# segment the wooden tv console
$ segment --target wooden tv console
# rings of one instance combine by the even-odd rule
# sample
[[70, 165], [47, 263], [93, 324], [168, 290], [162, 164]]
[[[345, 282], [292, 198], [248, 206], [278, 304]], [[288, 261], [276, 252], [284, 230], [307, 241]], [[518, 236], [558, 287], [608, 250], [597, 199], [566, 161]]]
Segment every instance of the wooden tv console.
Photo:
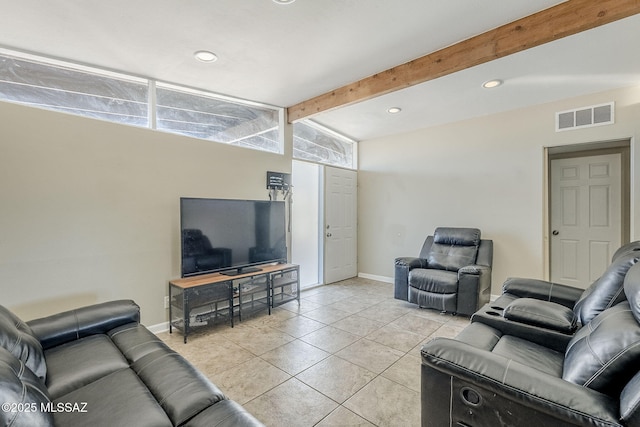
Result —
[[213, 324], [220, 320], [228, 321], [233, 326], [235, 312], [241, 322], [242, 317], [264, 309], [270, 314], [273, 307], [294, 300], [300, 301], [299, 266], [294, 264], [270, 264], [257, 267], [261, 270], [231, 276], [220, 273], [207, 274], [171, 280], [169, 284], [169, 330], [171, 334], [174, 327], [182, 330], [185, 344], [192, 328], [197, 325]]

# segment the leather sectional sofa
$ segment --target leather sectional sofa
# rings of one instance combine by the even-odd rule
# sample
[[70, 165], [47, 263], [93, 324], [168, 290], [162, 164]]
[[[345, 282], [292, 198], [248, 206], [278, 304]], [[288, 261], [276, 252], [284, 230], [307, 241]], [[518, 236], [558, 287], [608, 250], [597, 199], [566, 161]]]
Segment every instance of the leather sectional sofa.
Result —
[[536, 279], [520, 278], [511, 278], [505, 281], [502, 288], [502, 295], [473, 314], [471, 322], [481, 322], [501, 330], [510, 335], [525, 334], [532, 341], [564, 348], [579, 328], [592, 320], [601, 312], [625, 300], [624, 281], [629, 269], [640, 261], [640, 244], [634, 241], [634, 246], [626, 245], [626, 251], [619, 250], [614, 255], [611, 263], [599, 278], [592, 283], [586, 290]]
[[7, 426], [134, 426], [138, 427], [185, 426], [191, 427], [208, 426], [263, 426], [260, 422], [235, 402], [226, 398], [222, 392], [194, 367], [139, 323], [139, 307], [131, 300], [120, 300], [89, 306], [24, 323], [6, 308], [0, 306], [0, 401], [2, 405], [0, 424]]
[[640, 265], [636, 258], [623, 279], [624, 298], [620, 302], [616, 296], [601, 306], [600, 312], [562, 339], [557, 339], [558, 331], [537, 326], [533, 329], [514, 327], [513, 321], [485, 322], [490, 316], [474, 316], [471, 323], [454, 339], [436, 338], [422, 347], [422, 426], [429, 426], [579, 426], [640, 426]]

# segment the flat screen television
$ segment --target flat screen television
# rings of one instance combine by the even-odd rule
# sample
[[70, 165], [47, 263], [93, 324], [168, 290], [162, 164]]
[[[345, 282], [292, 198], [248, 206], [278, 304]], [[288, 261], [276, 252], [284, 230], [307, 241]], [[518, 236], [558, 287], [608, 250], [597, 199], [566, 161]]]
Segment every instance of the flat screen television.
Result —
[[182, 277], [217, 272], [232, 275], [253, 271], [259, 271], [258, 265], [277, 262], [287, 262], [285, 218], [285, 203], [281, 201], [268, 201], [194, 198], [180, 198], [181, 247], [181, 263]]

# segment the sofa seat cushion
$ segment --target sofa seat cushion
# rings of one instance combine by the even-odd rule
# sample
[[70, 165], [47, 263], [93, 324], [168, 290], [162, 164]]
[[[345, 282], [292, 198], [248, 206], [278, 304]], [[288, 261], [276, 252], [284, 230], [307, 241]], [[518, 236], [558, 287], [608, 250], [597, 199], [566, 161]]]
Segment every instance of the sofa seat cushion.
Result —
[[70, 392], [118, 370], [128, 368], [129, 365], [119, 350], [106, 335], [93, 335], [52, 348], [45, 351], [48, 370], [46, 382], [51, 398], [55, 399]]
[[54, 400], [53, 405], [77, 404], [78, 411], [55, 411], [53, 415], [56, 426], [80, 426], [103, 427], [121, 426], [154, 427], [172, 426], [171, 422], [154, 397], [134, 372], [129, 369], [122, 369], [107, 375], [91, 383], [70, 392]]
[[9, 310], [0, 305], [0, 347], [2, 347], [19, 359], [37, 376], [43, 379], [46, 377], [47, 366], [45, 362], [43, 350], [39, 340], [33, 333], [30, 327]]
[[504, 335], [497, 343], [492, 352], [525, 365], [556, 377], [561, 377], [563, 368], [564, 354], [523, 339], [514, 336]]
[[409, 286], [416, 288], [422, 291], [440, 294], [455, 293], [457, 292], [458, 282], [458, 273], [444, 270], [422, 269], [413, 269], [409, 275]]
[[211, 405], [219, 402], [225, 399], [224, 394], [199, 371], [181, 356], [167, 347], [163, 346], [138, 359], [131, 367], [144, 383], [167, 414], [174, 425], [180, 425]]
[[474, 322], [466, 327], [456, 336], [456, 340], [460, 341], [478, 348], [489, 351], [492, 351], [502, 336], [502, 334], [499, 330], [481, 323]]
[[548, 348], [520, 338], [515, 336], [505, 335], [499, 330], [479, 322], [474, 322], [467, 326], [456, 336], [456, 340], [480, 349], [488, 351], [506, 358], [520, 363], [556, 377], [561, 377], [563, 366], [563, 353], [552, 350]]

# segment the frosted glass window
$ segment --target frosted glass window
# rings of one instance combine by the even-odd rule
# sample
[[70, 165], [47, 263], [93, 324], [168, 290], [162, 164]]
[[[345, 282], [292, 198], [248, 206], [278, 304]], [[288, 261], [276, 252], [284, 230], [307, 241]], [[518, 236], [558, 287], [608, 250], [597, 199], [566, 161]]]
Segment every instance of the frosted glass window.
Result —
[[0, 100], [7, 101], [121, 123], [145, 127], [238, 146], [282, 154], [284, 150], [281, 123], [284, 117], [282, 108], [265, 105], [165, 83], [159, 83], [142, 78], [81, 65], [15, 52], [0, 48]]
[[330, 130], [309, 120], [304, 120], [299, 122], [294, 123], [293, 128], [294, 137], [293, 144], [293, 158], [352, 169], [356, 169], [356, 142], [348, 138]]
[[0, 60], [0, 99], [38, 107], [106, 120], [140, 126], [148, 126], [148, 84], [146, 80], [131, 78], [113, 73], [102, 73], [97, 70], [87, 70], [59, 64], [52, 64], [33, 60], [1, 55]]
[[156, 129], [233, 145], [277, 153], [283, 152], [280, 134], [280, 109], [251, 103], [243, 103], [203, 92], [189, 91], [158, 83], [156, 87]]

